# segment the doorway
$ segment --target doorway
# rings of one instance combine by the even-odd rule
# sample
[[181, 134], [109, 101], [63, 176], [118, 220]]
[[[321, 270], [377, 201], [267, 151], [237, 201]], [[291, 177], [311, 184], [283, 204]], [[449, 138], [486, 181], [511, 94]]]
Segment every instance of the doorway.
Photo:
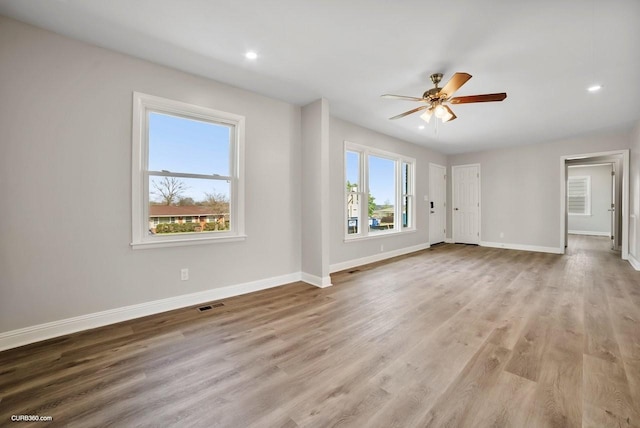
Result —
[[[628, 238], [629, 216], [629, 150], [623, 150], [575, 155], [561, 156], [561, 248], [566, 249], [572, 239], [577, 242], [581, 235], [590, 235], [592, 240], [606, 242], [606, 247], [619, 252], [622, 259], [627, 260], [629, 248]], [[600, 187], [599, 191], [593, 187]]]
[[616, 162], [595, 163], [578, 161], [567, 161], [567, 178], [568, 246], [579, 235], [598, 237], [605, 237], [610, 241], [609, 245], [612, 250], [618, 250], [616, 227], [619, 222], [617, 218], [619, 212], [616, 194], [619, 186], [617, 186]]
[[454, 243], [476, 244], [480, 243], [480, 164], [452, 166], [452, 237]]
[[431, 163], [429, 165], [429, 241], [430, 245], [444, 242], [446, 237], [446, 167]]

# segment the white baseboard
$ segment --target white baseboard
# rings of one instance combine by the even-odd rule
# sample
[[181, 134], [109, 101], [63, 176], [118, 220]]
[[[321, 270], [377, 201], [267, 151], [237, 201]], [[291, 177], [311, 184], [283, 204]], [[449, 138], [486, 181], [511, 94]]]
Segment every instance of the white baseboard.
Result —
[[0, 333], [0, 351], [68, 334], [168, 311], [249, 293], [299, 281], [302, 277], [301, 272], [290, 274], [198, 292], [109, 310], [79, 316]]
[[332, 285], [330, 276], [321, 277], [307, 273], [303, 272], [301, 274], [301, 281], [320, 288], [324, 288], [328, 287]]
[[357, 259], [337, 263], [330, 265], [330, 272], [332, 273], [375, 262], [399, 256], [430, 248], [430, 245], [427, 243], [386, 252], [381, 253]]
[[528, 245], [518, 244], [505, 243], [501, 243], [481, 241], [479, 245], [484, 247], [501, 248], [507, 249], [527, 251], [548, 253], [559, 254], [564, 254], [563, 249], [556, 247], [548, 247]]
[[446, 238], [444, 242], [447, 243], [455, 243], [453, 239], [454, 238]]
[[640, 261], [637, 260], [633, 255], [629, 254], [627, 260], [636, 271], [640, 271]]
[[581, 235], [600, 236], [605, 236], [609, 237], [611, 236], [609, 232], [586, 231], [571, 230], [568, 231], [569, 234]]

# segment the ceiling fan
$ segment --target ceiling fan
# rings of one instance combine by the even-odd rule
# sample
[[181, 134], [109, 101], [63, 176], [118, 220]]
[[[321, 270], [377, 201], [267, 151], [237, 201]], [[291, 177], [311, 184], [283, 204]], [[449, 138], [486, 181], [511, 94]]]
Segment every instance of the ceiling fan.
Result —
[[451, 96], [472, 77], [469, 73], [456, 72], [442, 89], [438, 86], [444, 74], [440, 73], [431, 74], [430, 78], [435, 87], [428, 90], [423, 94], [421, 98], [389, 94], [382, 95], [383, 98], [397, 99], [402, 100], [421, 102], [426, 104], [390, 118], [390, 120], [398, 119], [423, 110], [427, 110], [420, 117], [428, 123], [433, 114], [443, 122], [447, 122], [457, 118], [447, 103], [456, 104], [503, 101], [507, 96], [505, 92], [499, 93], [453, 97]]

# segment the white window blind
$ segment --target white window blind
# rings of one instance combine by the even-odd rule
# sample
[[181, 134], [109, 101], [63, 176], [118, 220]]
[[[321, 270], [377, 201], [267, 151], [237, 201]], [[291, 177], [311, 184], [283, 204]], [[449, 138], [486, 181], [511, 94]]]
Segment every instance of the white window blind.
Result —
[[567, 199], [568, 213], [571, 215], [590, 215], [590, 176], [574, 176], [568, 178], [567, 187], [567, 193], [568, 197]]

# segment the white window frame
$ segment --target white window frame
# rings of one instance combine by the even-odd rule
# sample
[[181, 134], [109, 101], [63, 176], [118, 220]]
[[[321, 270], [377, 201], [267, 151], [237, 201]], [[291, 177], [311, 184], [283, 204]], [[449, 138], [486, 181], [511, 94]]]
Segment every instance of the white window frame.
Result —
[[[245, 118], [242, 116], [182, 102], [141, 93], [133, 92], [132, 151], [132, 237], [131, 248], [136, 249], [203, 244], [218, 242], [240, 241], [246, 238], [244, 226], [244, 150]], [[159, 235], [151, 235], [148, 230], [149, 219], [148, 120], [150, 112], [154, 112], [231, 126], [233, 130], [231, 138], [230, 157], [230, 175], [227, 177], [172, 173], [167, 175], [186, 177], [223, 179], [230, 181], [230, 231], [202, 232], [191, 234]], [[162, 175], [162, 172], [153, 171], [152, 175]]]
[[[567, 179], [567, 211], [569, 216], [591, 216], [591, 176], [569, 176]], [[586, 182], [585, 208], [585, 211], [581, 213], [573, 213], [569, 212], [568, 200], [571, 195], [569, 193], [569, 181], [572, 180], [576, 181], [579, 180], [585, 180]]]
[[[343, 178], [342, 182], [343, 192], [343, 211], [342, 209], [344, 241], [349, 242], [366, 239], [370, 239], [411, 232], [415, 232], [415, 219], [416, 215], [415, 198], [415, 180], [416, 160], [413, 158], [355, 143], [345, 140], [343, 154]], [[369, 172], [368, 159], [370, 155], [391, 160], [395, 162], [395, 181], [394, 228], [370, 233], [368, 220], [369, 182], [368, 183]], [[346, 166], [347, 152], [355, 152], [359, 154], [359, 187], [357, 192], [360, 196], [362, 206], [360, 210], [358, 221], [359, 226], [358, 233], [348, 234], [348, 215], [347, 198], [350, 193], [346, 188]], [[403, 196], [409, 196], [412, 202], [409, 207], [409, 227], [402, 227], [402, 206]], [[402, 185], [402, 163], [409, 164], [409, 193], [404, 195]]]

